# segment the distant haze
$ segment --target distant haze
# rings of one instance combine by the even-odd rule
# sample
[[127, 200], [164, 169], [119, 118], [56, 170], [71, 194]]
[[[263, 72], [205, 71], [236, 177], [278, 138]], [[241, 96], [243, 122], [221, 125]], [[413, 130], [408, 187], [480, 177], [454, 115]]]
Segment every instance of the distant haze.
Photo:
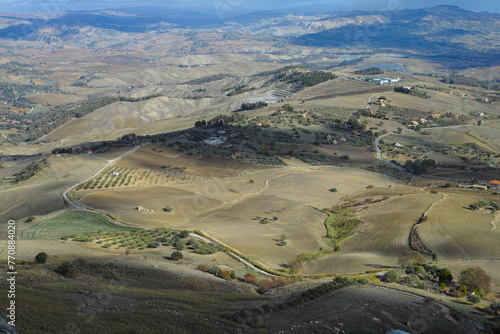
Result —
[[228, 15], [236, 15], [254, 11], [284, 9], [307, 11], [322, 10], [393, 10], [430, 7], [441, 5], [455, 5], [465, 9], [479, 11], [500, 12], [500, 2], [495, 0], [422, 0], [418, 1], [410, 0], [356, 0], [346, 1], [334, 0], [330, 1], [312, 0], [308, 1], [298, 0], [256, 0], [252, 1], [234, 0], [211, 0], [207, 1], [191, 0], [146, 0], [142, 1], [132, 0], [0, 0], [0, 12], [38, 12], [42, 13], [64, 11], [100, 9], [115, 9], [127, 7], [142, 7], [146, 6], [153, 7], [178, 8]]

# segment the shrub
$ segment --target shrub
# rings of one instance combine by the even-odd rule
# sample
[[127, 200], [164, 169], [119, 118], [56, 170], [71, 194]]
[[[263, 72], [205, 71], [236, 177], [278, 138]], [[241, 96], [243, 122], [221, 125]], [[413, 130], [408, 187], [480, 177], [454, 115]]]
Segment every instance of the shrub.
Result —
[[[150, 248], [157, 248], [161, 245], [157, 242], [151, 242], [153, 243], [149, 243], [148, 246]], [[127, 246], [126, 244], [123, 245]]]
[[57, 273], [64, 276], [69, 277], [74, 277], [75, 275], [75, 271], [73, 263], [65, 262], [53, 270]]
[[186, 245], [183, 240], [178, 240], [175, 245], [176, 250], [181, 251], [186, 249]]
[[255, 284], [257, 283], [257, 279], [256, 279], [255, 275], [254, 275], [250, 273], [249, 273], [244, 277], [243, 281], [250, 284]]
[[491, 303], [489, 307], [495, 312], [499, 312], [500, 310], [500, 302], [493, 302], [495, 303]]
[[477, 203], [471, 203], [469, 206], [470, 209], [474, 210], [478, 210], [480, 209], [480, 205]]
[[399, 272], [395, 270], [391, 270], [386, 274], [385, 278], [387, 282], [399, 282], [400, 280], [400, 276]]
[[213, 254], [219, 251], [225, 250], [224, 249], [224, 247], [218, 244], [214, 243], [210, 243], [208, 244], [204, 244], [194, 249], [194, 252], [198, 254], [202, 254], [206, 255], [207, 254]]
[[441, 282], [443, 283], [440, 283], [440, 288], [443, 290], [447, 288], [445, 287], [447, 287], [445, 283]]
[[329, 191], [332, 192], [337, 192], [337, 188], [330, 188]]
[[184, 230], [180, 232], [179, 235], [180, 238], [187, 238], [189, 235], [189, 231], [185, 230]]
[[463, 284], [461, 284], [458, 289], [458, 291], [460, 295], [461, 296], [465, 296], [467, 293], [467, 287]]
[[293, 259], [289, 264], [290, 275], [291, 274], [296, 274], [300, 272], [303, 266], [303, 265], [302, 261], [298, 259]]
[[34, 219], [35, 221], [35, 216], [30, 216], [24, 221], [28, 223], [33, 221]]
[[453, 276], [451, 271], [449, 268], [445, 268], [441, 270], [438, 273], [439, 282], [441, 283], [450, 284], [453, 280]]
[[426, 283], [422, 281], [418, 281], [417, 284], [417, 288], [421, 289], [425, 289], [427, 288], [427, 284]]
[[171, 212], [173, 211], [173, 207], [167, 205], [167, 206], [162, 209], [166, 212]]
[[481, 301], [481, 297], [479, 295], [475, 294], [472, 294], [467, 297], [467, 299], [468, 301], [475, 304], [480, 302]]
[[358, 283], [364, 285], [369, 284], [369, 280], [365, 278], [361, 278], [363, 279], [360, 279], [359, 278]]
[[417, 266], [415, 267], [413, 272], [418, 275], [423, 275], [423, 276], [427, 275], [427, 273], [425, 269], [421, 266]]
[[417, 276], [415, 275], [409, 275], [404, 278], [405, 283], [415, 286], [418, 282], [419, 280]]
[[199, 265], [198, 265], [197, 269], [203, 271], [207, 271], [209, 267], [207, 267], [209, 266], [205, 264], [201, 264]]
[[172, 256], [170, 256], [172, 260], [177, 260], [175, 261], [182, 259], [183, 259], [183, 255], [182, 252], [178, 251], [174, 251], [171, 255]]
[[42, 264], [47, 262], [48, 257], [47, 253], [43, 252], [39, 252], [35, 257], [35, 263]]

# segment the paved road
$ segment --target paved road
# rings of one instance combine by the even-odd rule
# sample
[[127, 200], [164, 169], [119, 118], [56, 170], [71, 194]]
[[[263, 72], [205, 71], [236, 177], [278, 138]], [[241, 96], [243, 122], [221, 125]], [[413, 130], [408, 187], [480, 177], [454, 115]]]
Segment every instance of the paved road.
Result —
[[[92, 156], [95, 158], [107, 161], [107, 164], [97, 172], [97, 173], [90, 177], [74, 185], [66, 190], [62, 195], [65, 201], [73, 206], [78, 209], [93, 212], [99, 212], [95, 210], [91, 210], [81, 206], [71, 201], [67, 194], [72, 190], [78, 186], [86, 182], [87, 182], [97, 176], [104, 170], [108, 167], [115, 162], [132, 153], [136, 151], [140, 148], [144, 146], [150, 144], [148, 143], [144, 143], [146, 144], [139, 145], [133, 149], [123, 154], [117, 158], [111, 160], [107, 160], [96, 156]], [[114, 221], [118, 224], [119, 222]]]
[[[235, 258], [240, 262], [251, 268], [257, 272], [263, 275], [270, 276], [277, 276], [273, 274], [272, 274], [257, 267], [252, 264], [239, 256], [233, 252], [229, 252], [229, 254]], [[198, 238], [206, 242], [210, 243], [215, 242], [211, 240], [195, 233], [190, 233], [190, 236]]]

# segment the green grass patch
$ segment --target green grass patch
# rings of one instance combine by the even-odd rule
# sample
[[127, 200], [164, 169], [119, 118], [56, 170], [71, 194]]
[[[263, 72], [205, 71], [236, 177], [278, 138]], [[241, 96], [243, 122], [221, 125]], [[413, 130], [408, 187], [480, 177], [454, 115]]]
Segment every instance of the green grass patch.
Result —
[[362, 221], [355, 216], [353, 208], [343, 208], [338, 210], [334, 213], [328, 213], [328, 217], [325, 222], [325, 226], [327, 230], [327, 234], [326, 239], [329, 241], [336, 252], [341, 250], [340, 246], [340, 242], [344, 239], [350, 236], [361, 223], [362, 225]]
[[117, 225], [109, 221], [102, 215], [90, 212], [80, 211], [70, 211], [53, 218], [43, 221], [20, 232], [19, 239], [26, 240], [44, 239], [45, 240], [57, 240], [66, 235], [80, 234], [92, 232], [103, 231], [113, 232], [124, 231], [131, 231], [137, 229], [132, 227]]

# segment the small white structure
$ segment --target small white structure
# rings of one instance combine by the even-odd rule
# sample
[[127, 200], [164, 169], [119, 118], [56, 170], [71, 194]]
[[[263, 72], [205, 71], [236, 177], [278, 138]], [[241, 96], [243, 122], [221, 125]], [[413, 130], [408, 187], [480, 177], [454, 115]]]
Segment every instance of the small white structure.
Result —
[[113, 175], [117, 176], [121, 174], [120, 173], [119, 171], [113, 171], [112, 174]]

